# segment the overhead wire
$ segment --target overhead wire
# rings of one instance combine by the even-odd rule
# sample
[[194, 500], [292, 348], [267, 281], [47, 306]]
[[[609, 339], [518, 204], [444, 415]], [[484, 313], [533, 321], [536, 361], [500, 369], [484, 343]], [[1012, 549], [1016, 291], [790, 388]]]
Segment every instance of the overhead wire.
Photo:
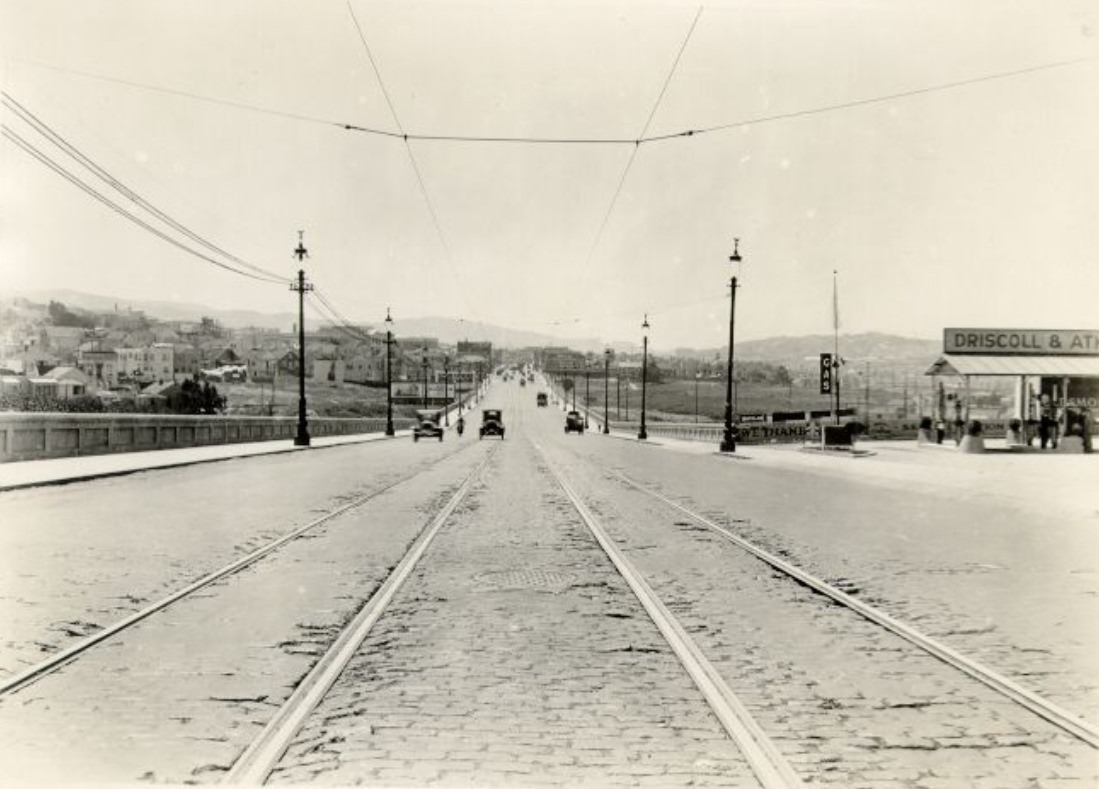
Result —
[[700, 5], [667, 75], [627, 161], [583, 264], [581, 275], [582, 286], [586, 285], [592, 259], [604, 234], [640, 148], [641, 141], [645, 136], [666, 93], [668, 87], [700, 18], [703, 9]]
[[92, 160], [7, 92], [2, 90], [3, 104], [32, 128], [51, 142], [69, 156], [124, 196], [178, 232], [212, 252], [219, 254], [235, 263], [256, 273], [280, 282], [286, 279], [277, 274], [250, 263], [226, 251], [183, 225], [142, 197]]
[[189, 99], [371, 135], [407, 141], [503, 144], [560, 145], [641, 145], [697, 136], [748, 126], [843, 110], [937, 92], [1095, 61], [1095, 55], [1051, 62], [1002, 72], [997, 72], [901, 91], [788, 112], [766, 115], [707, 126], [689, 128], [656, 135], [641, 135], [637, 137], [558, 137], [422, 133], [395, 131], [258, 106], [201, 94], [32, 61], [18, 61], [37, 67]]
[[225, 270], [262, 282], [284, 284], [286, 280], [257, 274], [237, 268], [191, 247], [176, 239], [127, 210], [96, 190], [25, 139], [6, 124], [1, 124], [0, 128], [4, 136], [24, 151], [89, 195], [109, 208], [152, 234], [190, 254]]
[[457, 290], [466, 306], [467, 311], [472, 312], [465, 290], [456, 272], [452, 252], [432, 200], [428, 192], [422, 172], [411, 146], [408, 136], [405, 132], [363, 30], [351, 4], [351, 0], [347, 0], [347, 7], [361, 43], [375, 74], [378, 83], [397, 128], [403, 136], [405, 148], [417, 180], [421, 194], [426, 204], [447, 261], [448, 269]]

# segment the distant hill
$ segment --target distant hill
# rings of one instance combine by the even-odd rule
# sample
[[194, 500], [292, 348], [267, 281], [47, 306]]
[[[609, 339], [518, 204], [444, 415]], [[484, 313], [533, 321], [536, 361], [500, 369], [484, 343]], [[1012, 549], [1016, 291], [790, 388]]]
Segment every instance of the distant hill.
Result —
[[[54, 299], [71, 308], [104, 311], [133, 309], [142, 311], [151, 318], [166, 321], [198, 321], [204, 316], [215, 319], [227, 328], [259, 327], [290, 331], [298, 318], [294, 312], [266, 313], [243, 310], [223, 310], [197, 304], [163, 301], [126, 300], [63, 289], [13, 293], [43, 305]], [[495, 347], [506, 348], [565, 346], [581, 351], [601, 352], [606, 345], [598, 338], [566, 340], [546, 334], [508, 328], [480, 322], [438, 317], [401, 318], [396, 323], [397, 336], [416, 337], [435, 337], [448, 345], [463, 340], [492, 342]], [[942, 350], [941, 341], [910, 338], [872, 332], [840, 336], [840, 354], [853, 365], [864, 361], [903, 367], [927, 366]], [[830, 334], [795, 337], [777, 337], [736, 343], [736, 359], [748, 361], [765, 361], [795, 369], [812, 367], [820, 352], [832, 352], [834, 340]], [[726, 347], [678, 348], [673, 353], [678, 356], [710, 360], [727, 357]], [[618, 351], [632, 352], [641, 350], [629, 343], [611, 343]], [[384, 324], [380, 321], [370, 324], [375, 330], [384, 330]], [[313, 322], [307, 315], [307, 326]]]
[[52, 300], [60, 302], [68, 306], [99, 312], [131, 309], [144, 312], [150, 318], [165, 321], [198, 321], [204, 316], [215, 319], [226, 328], [258, 327], [290, 331], [298, 318], [294, 312], [276, 313], [266, 313], [244, 310], [221, 310], [198, 304], [155, 300], [130, 300], [63, 289], [40, 290], [14, 294], [39, 303], [45, 304]]
[[[897, 368], [926, 368], [942, 350], [942, 341], [911, 338], [875, 332], [839, 336], [839, 353], [851, 366], [866, 362]], [[808, 335], [796, 337], [778, 337], [736, 343], [736, 360], [761, 361], [784, 365], [791, 369], [813, 368], [818, 362], [819, 354], [834, 352], [835, 340], [832, 335]], [[700, 349], [677, 349], [674, 354], [699, 359], [727, 358], [727, 346], [718, 348]]]

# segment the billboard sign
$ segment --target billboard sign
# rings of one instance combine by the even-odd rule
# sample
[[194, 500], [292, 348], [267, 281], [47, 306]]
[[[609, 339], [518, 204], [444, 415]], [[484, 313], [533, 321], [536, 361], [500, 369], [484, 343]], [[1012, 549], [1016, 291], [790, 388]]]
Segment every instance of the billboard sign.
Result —
[[1099, 330], [1050, 330], [948, 328], [944, 332], [944, 353], [953, 354], [1003, 355], [1099, 356]]

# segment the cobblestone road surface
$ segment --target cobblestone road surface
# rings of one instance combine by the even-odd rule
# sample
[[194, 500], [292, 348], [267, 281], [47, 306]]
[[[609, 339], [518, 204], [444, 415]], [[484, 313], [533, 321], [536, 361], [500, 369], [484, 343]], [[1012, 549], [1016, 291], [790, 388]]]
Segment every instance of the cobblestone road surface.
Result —
[[427, 553], [418, 572], [378, 625], [285, 759], [290, 766], [275, 773], [273, 782], [329, 782], [339, 784], [465, 786], [502, 785], [545, 786], [759, 786], [754, 777], [676, 658], [526, 441], [515, 437], [493, 458], [480, 484]]
[[694, 446], [562, 434], [563, 414], [534, 406], [535, 388], [499, 384], [485, 405], [504, 407], [509, 439], [477, 441], [475, 418], [461, 442], [387, 441], [0, 494], [0, 678], [355, 497], [418, 471], [418, 476], [279, 550], [248, 570], [160, 613], [41, 681], [0, 700], [0, 785], [31, 778], [72, 782], [217, 782], [463, 479], [495, 445], [499, 453], [272, 778], [277, 782], [390, 786], [549, 785], [756, 786], [741, 756], [538, 460], [535, 441], [575, 485], [807, 780], [822, 785], [900, 789], [1099, 787], [1097, 754], [850, 613], [826, 603], [611, 478], [610, 469], [623, 471], [1094, 721], [1099, 722], [1099, 501], [1082, 491], [1093, 456], [1008, 458], [880, 452], [876, 457], [834, 463], [781, 450], [745, 447], [735, 461]]

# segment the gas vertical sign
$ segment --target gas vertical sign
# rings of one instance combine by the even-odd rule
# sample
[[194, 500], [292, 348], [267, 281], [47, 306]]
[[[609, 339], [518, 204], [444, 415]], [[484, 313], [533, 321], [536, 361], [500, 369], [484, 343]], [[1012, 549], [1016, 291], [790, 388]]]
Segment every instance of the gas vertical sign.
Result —
[[832, 353], [820, 353], [820, 394], [833, 394], [833, 374]]

